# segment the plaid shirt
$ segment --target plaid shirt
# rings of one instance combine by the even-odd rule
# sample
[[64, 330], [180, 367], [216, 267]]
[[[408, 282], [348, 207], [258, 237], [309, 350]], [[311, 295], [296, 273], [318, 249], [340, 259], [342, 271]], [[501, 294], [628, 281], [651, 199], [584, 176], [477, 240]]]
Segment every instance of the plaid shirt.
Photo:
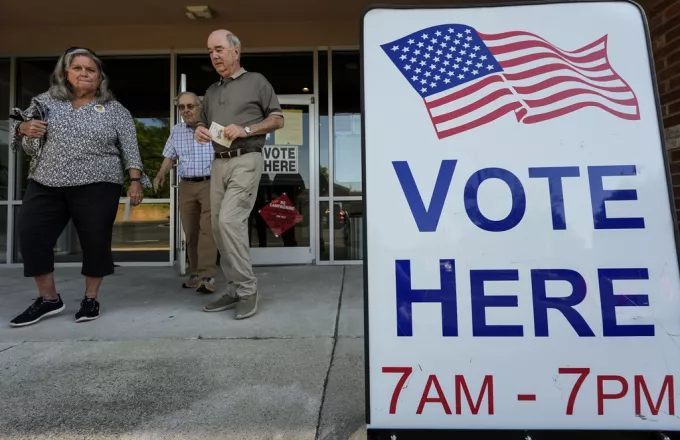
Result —
[[194, 139], [194, 130], [182, 121], [173, 127], [170, 134], [163, 151], [163, 156], [170, 159], [175, 160], [179, 159], [178, 172], [180, 178], [209, 176], [211, 173], [211, 167], [214, 156], [213, 145], [209, 141], [206, 145], [201, 144]]

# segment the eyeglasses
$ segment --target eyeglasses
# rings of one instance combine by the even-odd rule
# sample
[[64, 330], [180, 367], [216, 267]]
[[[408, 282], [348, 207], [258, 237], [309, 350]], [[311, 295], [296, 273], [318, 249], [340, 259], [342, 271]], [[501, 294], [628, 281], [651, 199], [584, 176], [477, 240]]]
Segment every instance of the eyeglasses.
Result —
[[176, 107], [178, 107], [180, 111], [184, 111], [186, 109], [190, 110], [190, 111], [199, 106], [195, 104], [180, 104]]

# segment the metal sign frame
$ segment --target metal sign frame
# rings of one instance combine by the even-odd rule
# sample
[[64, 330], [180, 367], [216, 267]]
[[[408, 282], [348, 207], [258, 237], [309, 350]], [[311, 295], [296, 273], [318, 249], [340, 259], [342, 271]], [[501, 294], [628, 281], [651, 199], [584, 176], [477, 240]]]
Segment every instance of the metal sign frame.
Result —
[[[365, 31], [364, 26], [366, 14], [375, 9], [403, 10], [444, 9], [497, 8], [517, 6], [552, 5], [574, 3], [627, 3], [639, 9], [646, 37], [649, 70], [652, 84], [662, 151], [670, 208], [674, 206], [669, 157], [663, 141], [665, 139], [659, 92], [647, 15], [641, 5], [631, 0], [544, 0], [540, 1], [529, 1], [451, 5], [403, 5], [373, 4], [362, 13], [360, 28], [361, 89], [362, 135], [362, 182], [364, 215], [363, 220], [363, 242], [368, 243], [368, 228], [367, 219], [368, 197], [366, 185], [365, 86], [364, 57], [365, 53], [364, 40]], [[465, 439], [478, 440], [486, 439], [503, 440], [633, 440], [680, 440], [680, 432], [594, 430], [504, 430], [406, 429], [367, 429], [367, 440], [461, 440]], [[364, 351], [365, 383], [365, 419], [367, 426], [371, 421], [370, 369], [370, 336], [368, 275], [370, 268], [367, 247], [363, 256], [364, 298]], [[674, 231], [676, 257], [680, 263], [680, 240], [677, 225]], [[679, 223], [674, 209], [670, 209], [674, 226]]]

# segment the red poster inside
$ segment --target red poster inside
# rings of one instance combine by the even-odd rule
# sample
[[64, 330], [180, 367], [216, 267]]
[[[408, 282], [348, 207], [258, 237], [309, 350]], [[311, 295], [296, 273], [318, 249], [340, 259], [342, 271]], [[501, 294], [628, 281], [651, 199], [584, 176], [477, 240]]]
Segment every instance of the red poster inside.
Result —
[[260, 214], [276, 237], [277, 237], [304, 219], [298, 211], [285, 193], [273, 200], [266, 206], [259, 211]]

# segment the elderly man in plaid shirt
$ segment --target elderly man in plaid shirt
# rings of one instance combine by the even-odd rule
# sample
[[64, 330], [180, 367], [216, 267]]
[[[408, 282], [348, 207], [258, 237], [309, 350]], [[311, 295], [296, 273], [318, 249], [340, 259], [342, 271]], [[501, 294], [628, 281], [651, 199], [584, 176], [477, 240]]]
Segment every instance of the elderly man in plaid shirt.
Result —
[[202, 293], [211, 293], [215, 291], [215, 277], [217, 269], [217, 249], [212, 230], [211, 221], [210, 178], [214, 151], [211, 143], [201, 144], [194, 139], [194, 131], [200, 112], [200, 102], [196, 94], [189, 92], [182, 92], [177, 99], [177, 104], [182, 116], [183, 121], [175, 125], [172, 129], [163, 151], [164, 161], [154, 181], [156, 192], [163, 184], [167, 173], [179, 158], [178, 174], [181, 179], [179, 186], [179, 207], [182, 222], [186, 236], [190, 268], [190, 278], [182, 284], [186, 288], [195, 288]]

